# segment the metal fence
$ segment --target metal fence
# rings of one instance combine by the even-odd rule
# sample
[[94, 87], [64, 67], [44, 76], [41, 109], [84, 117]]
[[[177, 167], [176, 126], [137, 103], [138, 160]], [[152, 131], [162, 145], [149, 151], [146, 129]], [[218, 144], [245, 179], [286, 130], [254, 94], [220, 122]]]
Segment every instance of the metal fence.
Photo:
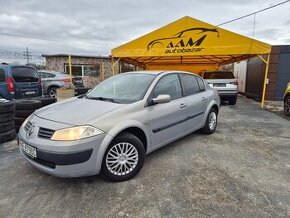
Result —
[[23, 53], [20, 52], [3, 49], [0, 48], [0, 63], [14, 64], [19, 65], [31, 65], [39, 69], [43, 69], [45, 66], [45, 58], [40, 55], [34, 54], [27, 49], [22, 52]]

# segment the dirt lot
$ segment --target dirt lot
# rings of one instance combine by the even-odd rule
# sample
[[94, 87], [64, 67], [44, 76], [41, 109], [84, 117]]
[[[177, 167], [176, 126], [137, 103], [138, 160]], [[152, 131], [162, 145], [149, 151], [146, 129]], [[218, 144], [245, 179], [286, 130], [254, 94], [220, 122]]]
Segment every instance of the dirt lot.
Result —
[[267, 111], [259, 110], [259, 104], [246, 98], [240, 98], [236, 106], [223, 106], [220, 113], [218, 127], [216, 133], [210, 136], [206, 136], [196, 133], [190, 135], [155, 152], [147, 157], [144, 167], [138, 176], [130, 181], [119, 183], [111, 183], [104, 181], [97, 176], [77, 179], [59, 179], [45, 174], [32, 167], [20, 156], [15, 142], [8, 143], [0, 146], [0, 217], [285, 217], [290, 216], [290, 122], [287, 120]]

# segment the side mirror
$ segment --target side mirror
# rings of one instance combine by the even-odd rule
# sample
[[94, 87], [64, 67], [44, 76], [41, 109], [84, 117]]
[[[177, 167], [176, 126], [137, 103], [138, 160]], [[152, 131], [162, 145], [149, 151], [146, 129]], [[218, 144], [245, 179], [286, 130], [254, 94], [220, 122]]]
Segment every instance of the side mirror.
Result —
[[157, 97], [152, 99], [152, 102], [155, 104], [161, 103], [165, 103], [170, 102], [171, 98], [170, 95], [169, 95], [163, 94], [165, 95], [158, 95]]

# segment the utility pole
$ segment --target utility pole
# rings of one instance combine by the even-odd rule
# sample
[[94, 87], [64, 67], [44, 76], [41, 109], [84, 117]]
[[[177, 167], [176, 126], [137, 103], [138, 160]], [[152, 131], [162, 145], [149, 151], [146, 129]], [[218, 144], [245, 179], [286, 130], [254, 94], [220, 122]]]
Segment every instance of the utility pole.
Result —
[[23, 53], [23, 55], [26, 60], [26, 64], [29, 65], [30, 64], [31, 56], [32, 58], [31, 51], [30, 53], [28, 47], [26, 47], [26, 49]]

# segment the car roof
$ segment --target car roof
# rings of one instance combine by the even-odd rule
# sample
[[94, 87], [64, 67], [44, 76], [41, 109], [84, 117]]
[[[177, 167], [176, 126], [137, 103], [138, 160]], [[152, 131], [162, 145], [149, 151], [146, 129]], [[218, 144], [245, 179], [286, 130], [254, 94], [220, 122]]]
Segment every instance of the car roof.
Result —
[[163, 74], [178, 73], [183, 73], [193, 75], [197, 75], [197, 74], [185, 71], [181, 71], [175, 70], [177, 71], [169, 70], [145, 70], [143, 71], [134, 71], [123, 73], [121, 74], [133, 74], [138, 73], [145, 74], [158, 75]]
[[36, 67], [23, 65], [11, 64], [1, 63], [0, 66], [2, 68], [6, 68], [4, 69], [15, 67], [24, 67], [36, 69], [34, 68]]
[[64, 72], [55, 71], [51, 70], [38, 70], [38, 72], [49, 73], [57, 74], [64, 73]]

